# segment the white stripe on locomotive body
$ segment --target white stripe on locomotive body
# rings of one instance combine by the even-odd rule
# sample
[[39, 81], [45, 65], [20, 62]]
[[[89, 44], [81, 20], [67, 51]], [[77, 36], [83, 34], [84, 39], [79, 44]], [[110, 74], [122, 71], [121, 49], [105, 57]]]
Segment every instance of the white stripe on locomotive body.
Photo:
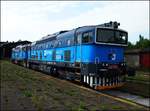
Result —
[[90, 85], [92, 88], [93, 84], [93, 78], [94, 77], [90, 76]]
[[84, 83], [86, 83], [86, 79], [87, 79], [85, 74], [84, 77]]

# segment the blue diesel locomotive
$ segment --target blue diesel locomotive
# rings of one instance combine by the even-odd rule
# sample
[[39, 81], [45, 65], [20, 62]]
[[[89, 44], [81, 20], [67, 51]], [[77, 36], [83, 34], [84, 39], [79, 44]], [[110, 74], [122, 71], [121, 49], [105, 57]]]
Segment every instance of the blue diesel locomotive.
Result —
[[36, 41], [31, 44], [16, 47], [16, 48], [12, 49], [12, 61], [15, 61], [15, 63], [19, 63], [29, 68], [36, 69], [50, 74], [57, 75], [63, 75], [67, 79], [74, 80], [79, 79], [83, 83], [85, 83], [92, 87], [96, 89], [106, 89], [110, 88], [119, 87], [123, 85], [125, 81], [126, 69], [126, 65], [124, 59], [124, 49], [126, 45], [127, 47], [128, 33], [124, 30], [117, 28], [120, 24], [116, 22], [110, 22], [102, 24], [98, 25], [86, 26], [81, 27], [71, 30], [65, 31], [61, 31], [44, 37], [40, 40]]

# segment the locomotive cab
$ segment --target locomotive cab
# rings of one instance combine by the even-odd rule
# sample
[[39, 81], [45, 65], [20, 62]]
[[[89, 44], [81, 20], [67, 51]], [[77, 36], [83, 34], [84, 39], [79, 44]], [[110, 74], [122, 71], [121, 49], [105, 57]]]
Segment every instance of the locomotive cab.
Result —
[[[95, 28], [95, 34], [93, 37], [94, 39], [91, 43], [90, 48], [84, 49], [86, 50], [86, 54], [89, 55], [88, 62], [83, 62], [84, 58], [82, 61], [81, 72], [82, 77], [82, 81], [88, 84], [96, 89], [107, 89], [111, 88], [118, 87], [122, 86], [125, 80], [126, 68], [125, 62], [124, 59], [124, 49], [126, 45], [127, 47], [128, 34], [126, 31], [119, 29], [118, 28], [118, 27], [120, 24], [116, 22], [110, 22], [110, 23], [99, 25], [96, 27]], [[85, 55], [84, 51], [81, 53], [84, 53]]]

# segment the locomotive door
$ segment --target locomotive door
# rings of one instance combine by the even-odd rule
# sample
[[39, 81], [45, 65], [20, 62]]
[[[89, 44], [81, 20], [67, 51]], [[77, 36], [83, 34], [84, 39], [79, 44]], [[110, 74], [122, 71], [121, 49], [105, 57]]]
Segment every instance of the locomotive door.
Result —
[[77, 66], [78, 64], [81, 69], [82, 56], [82, 42], [81, 44], [82, 38], [82, 33], [78, 33], [76, 37], [76, 41], [75, 50], [75, 54], [74, 52], [75, 56], [75, 64], [76, 62]]
[[75, 37], [75, 44], [76, 42], [75, 49], [75, 54], [74, 52], [75, 56], [75, 66], [77, 69], [76, 73], [77, 71], [79, 78], [79, 79], [82, 83], [84, 78], [82, 74], [82, 73], [81, 69], [82, 71], [82, 33], [77, 33], [77, 35]]

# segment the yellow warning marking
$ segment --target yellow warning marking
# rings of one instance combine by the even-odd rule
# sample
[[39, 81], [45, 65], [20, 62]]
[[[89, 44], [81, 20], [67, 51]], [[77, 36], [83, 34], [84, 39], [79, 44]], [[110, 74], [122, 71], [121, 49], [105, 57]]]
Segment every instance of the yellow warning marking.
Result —
[[83, 86], [79, 86], [74, 84], [76, 86], [82, 89], [84, 89], [92, 92], [95, 93], [99, 94], [100, 96], [104, 96], [115, 100], [118, 101], [125, 103], [125, 104], [129, 104], [135, 106], [139, 108], [143, 108], [145, 106], [140, 106], [140, 105], [129, 100], [117, 97], [116, 97], [106, 94], [96, 91], [92, 89], [87, 88]]
[[115, 88], [121, 87], [125, 84], [123, 83], [121, 83], [117, 85], [107, 86], [96, 86], [95, 89], [100, 90], [110, 89]]
[[99, 93], [102, 95], [106, 97], [111, 98], [118, 101], [128, 104], [141, 108], [143, 106], [139, 106], [138, 104], [128, 100], [117, 97], [116, 97], [102, 93]]
[[[101, 92], [96, 91], [92, 89], [84, 87], [85, 86], [80, 86], [70, 82], [71, 84], [82, 89], [90, 91], [90, 92], [98, 94], [99, 96], [103, 96], [114, 99], [115, 100], [128, 104], [135, 106], [139, 108], [143, 108], [145, 107], [141, 105], [141, 106], [137, 103], [133, 102], [129, 100], [117, 97], [106, 94], [105, 94]], [[123, 83], [117, 86], [114, 85], [114, 87], [121, 87], [121, 85], [125, 84]], [[64, 80], [62, 81], [67, 81], [65, 80]], [[55, 77], [54, 79], [56, 79]]]

